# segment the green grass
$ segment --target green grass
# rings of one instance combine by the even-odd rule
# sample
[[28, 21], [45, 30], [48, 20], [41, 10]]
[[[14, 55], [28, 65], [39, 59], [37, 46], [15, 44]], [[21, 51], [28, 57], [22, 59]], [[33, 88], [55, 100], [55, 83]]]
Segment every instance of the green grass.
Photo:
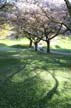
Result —
[[55, 51], [64, 52], [71, 53], [71, 37], [68, 37], [64, 36], [66, 37], [61, 36], [63, 37], [59, 36], [61, 37], [56, 37], [56, 40], [55, 37], [52, 41], [51, 45], [51, 49]]
[[18, 39], [16, 40], [17, 39], [13, 40], [9, 39], [11, 40], [8, 39], [0, 40], [0, 44], [4, 44], [9, 46], [16, 45], [24, 45], [25, 43], [25, 45], [29, 44], [29, 43], [28, 39], [24, 38], [22, 39]]
[[[71, 56], [60, 55], [52, 54], [45, 54], [38, 52], [33, 52], [35, 51], [28, 49], [30, 48], [25, 48], [23, 45], [23, 49], [11, 47], [10, 48], [11, 44], [9, 45], [5, 45], [5, 43], [1, 43], [0, 48], [0, 108], [71, 108]], [[16, 44], [17, 45], [16, 43], [12, 43], [12, 44], [12, 46]]]

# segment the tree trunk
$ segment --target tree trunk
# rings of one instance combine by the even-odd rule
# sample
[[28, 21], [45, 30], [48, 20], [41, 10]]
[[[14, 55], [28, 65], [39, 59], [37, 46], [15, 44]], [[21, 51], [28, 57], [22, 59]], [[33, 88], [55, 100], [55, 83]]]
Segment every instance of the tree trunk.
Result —
[[50, 53], [50, 40], [47, 40], [47, 53]]
[[66, 4], [70, 17], [71, 15], [71, 4], [69, 0], [64, 0]]
[[39, 50], [38, 49], [38, 42], [36, 42], [34, 43], [35, 47], [35, 51]]
[[14, 37], [17, 39], [20, 37], [17, 35]]
[[31, 39], [30, 40], [29, 47], [31, 48], [32, 47], [32, 43], [33, 43]]

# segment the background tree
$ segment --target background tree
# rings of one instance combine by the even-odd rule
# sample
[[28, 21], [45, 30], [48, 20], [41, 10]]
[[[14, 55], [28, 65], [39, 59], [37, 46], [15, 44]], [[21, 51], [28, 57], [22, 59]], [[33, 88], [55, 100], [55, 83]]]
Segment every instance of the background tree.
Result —
[[0, 9], [2, 9], [6, 6], [7, 0], [0, 0]]
[[66, 4], [70, 17], [71, 15], [71, 2], [68, 0], [64, 0]]
[[[70, 28], [68, 24], [69, 24], [68, 16], [65, 15], [67, 15], [67, 11], [65, 11], [63, 7], [58, 8], [54, 5], [53, 8], [49, 8], [51, 7], [47, 5], [48, 6], [42, 5], [44, 4], [43, 0], [40, 2], [37, 0], [36, 2], [33, 0], [34, 1], [30, 1], [22, 0], [24, 1], [18, 0], [20, 1], [17, 1], [12, 4], [12, 8], [10, 8], [10, 11], [8, 11], [7, 15], [11, 17], [8, 18], [8, 22], [9, 21], [15, 26], [17, 34], [16, 32], [16, 38], [20, 37], [20, 33], [21, 34], [25, 37], [26, 36], [30, 41], [30, 46], [32, 46], [32, 42], [33, 42], [35, 46], [35, 50], [37, 51], [38, 43], [42, 40], [46, 42], [47, 44], [47, 52], [50, 52], [50, 41], [55, 37], [62, 33], [66, 32], [68, 29], [69, 28]], [[61, 10], [59, 9], [61, 8]]]
[[46, 42], [47, 44], [47, 52], [50, 52], [50, 41], [55, 37], [60, 34], [61, 34], [61, 31], [66, 29], [65, 26], [63, 26], [64, 17], [66, 16], [66, 12], [65, 14], [61, 14], [61, 16], [58, 15], [59, 12], [61, 12], [55, 9], [56, 10], [49, 10], [49, 7], [40, 7], [40, 3], [38, 6], [37, 3], [33, 3], [31, 4], [28, 0], [28, 4], [26, 1], [22, 2], [22, 9], [20, 6], [19, 1], [18, 4], [15, 4], [17, 13], [16, 15], [17, 17], [16, 24], [18, 28], [18, 32], [19, 30], [23, 31], [23, 35], [25, 35], [26, 32], [27, 36], [26, 34], [27, 37], [30, 41], [30, 47], [32, 42], [33, 42], [35, 46], [35, 50], [37, 51], [37, 47], [39, 42], [42, 40]]

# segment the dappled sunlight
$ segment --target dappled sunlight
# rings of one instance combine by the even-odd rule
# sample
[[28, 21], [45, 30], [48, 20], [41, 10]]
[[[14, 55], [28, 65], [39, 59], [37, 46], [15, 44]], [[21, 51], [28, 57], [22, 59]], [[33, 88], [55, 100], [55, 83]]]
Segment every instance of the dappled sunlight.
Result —
[[[39, 106], [47, 108], [48, 106], [51, 108], [57, 108], [57, 102], [59, 106], [59, 107], [64, 108], [64, 105], [65, 107], [67, 102], [70, 105], [69, 103], [71, 98], [71, 77], [71, 64], [70, 56], [59, 55], [53, 54], [45, 54], [38, 52], [36, 52], [31, 49], [26, 48], [22, 49], [14, 48], [10, 47], [11, 50], [1, 51], [0, 54], [2, 58], [0, 58], [0, 79], [0, 89], [1, 89], [0, 93], [0, 97], [2, 97], [0, 101], [0, 105], [2, 108], [4, 104], [2, 103], [5, 103], [5, 106], [10, 107], [10, 106], [14, 108], [15, 104], [17, 108], [23, 107], [28, 108], [29, 105], [29, 108], [40, 108]], [[6, 46], [7, 48], [9, 47], [7, 46]]]
[[[21, 83], [18, 84], [10, 82], [9, 81], [5, 83], [5, 86], [3, 91], [7, 91], [6, 92], [5, 96], [7, 97], [7, 101], [6, 98], [2, 97], [4, 99], [0, 101], [3, 101], [4, 100], [6, 105], [7, 105], [8, 108], [9, 106], [10, 105], [6, 103], [8, 102], [8, 103], [12, 100], [13, 100], [11, 104], [13, 106], [14, 106], [16, 102], [18, 108], [21, 106], [23, 106], [27, 107], [29, 104], [30, 106], [38, 100], [39, 100], [41, 96], [43, 96], [46, 91], [46, 90], [51, 86], [47, 87], [47, 83], [46, 83], [38, 77], [33, 77], [35, 78], [30, 78]], [[17, 99], [17, 101], [14, 100]], [[25, 102], [26, 100], [27, 104]], [[22, 97], [22, 101], [21, 99]]]
[[[51, 83], [54, 82], [52, 76], [50, 75], [51, 74], [45, 71], [39, 70], [37, 68], [37, 71], [34, 70], [34, 72], [32, 71], [33, 72], [29, 71], [31, 72], [26, 72], [25, 68], [24, 71], [21, 72], [14, 75], [11, 80], [12, 82], [19, 83], [23, 82], [27, 79], [35, 77], [39, 76], [38, 77], [46, 82], [46, 83], [51, 82]], [[28, 70], [27, 69], [27, 71], [28, 71]]]
[[53, 80], [52, 77], [49, 72], [43, 71], [44, 72], [40, 72], [40, 75], [39, 73], [40, 78], [46, 81], [47, 82]]
[[[0, 39], [4, 39], [7, 38], [10, 33], [14, 31], [12, 31], [13, 26], [5, 22], [4, 24], [0, 25], [1, 30], [0, 31]], [[0, 40], [0, 42], [1, 42], [1, 41]]]
[[28, 79], [36, 76], [36, 73], [30, 73], [32, 72], [28, 73], [30, 72], [24, 72], [26, 71], [25, 68], [22, 72], [18, 73], [17, 73], [12, 77], [11, 81], [16, 83], [20, 83], [26, 81], [24, 80], [28, 80]]
[[[71, 40], [70, 33], [71, 29], [70, 27], [71, 23], [70, 21], [71, 11], [71, 7], [69, 2], [67, 3], [66, 4], [67, 0], [60, 0], [58, 4], [58, 0], [7, 0], [0, 0], [0, 108], [71, 108]], [[64, 1], [65, 3], [62, 2]]]

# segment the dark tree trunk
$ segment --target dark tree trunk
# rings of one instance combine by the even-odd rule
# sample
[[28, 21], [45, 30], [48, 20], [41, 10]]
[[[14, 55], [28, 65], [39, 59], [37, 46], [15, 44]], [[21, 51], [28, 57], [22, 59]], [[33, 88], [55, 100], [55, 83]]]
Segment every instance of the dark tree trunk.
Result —
[[33, 43], [31, 39], [30, 40], [29, 47], [31, 48], [32, 47], [32, 43]]
[[14, 37], [17, 39], [20, 37], [17, 35]]
[[69, 0], [64, 0], [66, 4], [70, 17], [71, 15], [71, 4]]
[[39, 50], [38, 49], [38, 42], [36, 42], [34, 43], [35, 47], [35, 51]]
[[50, 40], [47, 40], [47, 53], [50, 53]]

